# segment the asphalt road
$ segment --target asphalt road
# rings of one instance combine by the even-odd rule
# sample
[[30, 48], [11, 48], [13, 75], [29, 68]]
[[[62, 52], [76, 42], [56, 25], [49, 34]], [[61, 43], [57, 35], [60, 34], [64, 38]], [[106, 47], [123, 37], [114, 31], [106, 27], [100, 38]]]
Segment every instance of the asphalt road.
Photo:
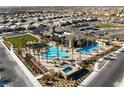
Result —
[[23, 72], [16, 62], [15, 62], [13, 58], [10, 54], [2, 44], [0, 41], [0, 68], [3, 68], [2, 70], [0, 69], [0, 76], [3, 76], [8, 80], [6, 84], [8, 85], [6, 86], [17, 87], [22, 87], [31, 86], [32, 84], [28, 80]]
[[[124, 80], [124, 52], [121, 52], [121, 53], [117, 55], [117, 59], [108, 63], [105, 68], [104, 67], [100, 73], [98, 73], [98, 75], [86, 86], [89, 87], [115, 87], [120, 86], [120, 83], [121, 85], [123, 78]], [[115, 84], [119, 83], [118, 84], [118, 85]]]

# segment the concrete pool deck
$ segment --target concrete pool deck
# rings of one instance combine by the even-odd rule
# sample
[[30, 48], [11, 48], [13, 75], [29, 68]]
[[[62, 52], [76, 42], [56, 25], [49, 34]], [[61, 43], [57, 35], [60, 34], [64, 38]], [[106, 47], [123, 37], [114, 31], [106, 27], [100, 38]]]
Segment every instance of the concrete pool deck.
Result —
[[[94, 51], [92, 51], [91, 53], [88, 53], [88, 54], [81, 54], [81, 56], [82, 58], [80, 59], [80, 54], [79, 53], [76, 53], [75, 52], [73, 53], [73, 57], [76, 60], [76, 62], [83, 60], [83, 59], [87, 59], [89, 58], [96, 55], [97, 54], [105, 50], [107, 50], [109, 47], [104, 47], [104, 49], [98, 49], [98, 50], [94, 50]], [[44, 66], [47, 67], [48, 69], [54, 69], [57, 73], [62, 67], [55, 67], [54, 59], [51, 60], [48, 60], [48, 63], [47, 63], [47, 59], [46, 58], [43, 58], [40, 56], [40, 61]], [[68, 52], [70, 55], [69, 58], [64, 58], [59, 60], [60, 62], [69, 62], [69, 60], [71, 60], [72, 59], [72, 52], [71, 52], [71, 49], [68, 49], [70, 51]], [[39, 60], [37, 55], [35, 55], [36, 59]], [[62, 48], [63, 50], [64, 48]], [[32, 52], [33, 52], [33, 51]], [[32, 53], [33, 54], [33, 53]], [[58, 61], [57, 62], [58, 62]]]

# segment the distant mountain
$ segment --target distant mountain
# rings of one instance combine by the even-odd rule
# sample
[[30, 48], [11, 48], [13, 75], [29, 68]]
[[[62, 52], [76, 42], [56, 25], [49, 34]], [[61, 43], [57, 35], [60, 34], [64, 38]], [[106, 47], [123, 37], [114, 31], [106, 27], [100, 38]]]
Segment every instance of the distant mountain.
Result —
[[65, 8], [70, 9], [68, 8], [72, 9], [76, 9], [77, 8], [81, 9], [85, 8], [83, 9], [88, 8], [124, 8], [124, 6], [0, 6], [0, 12], [7, 12], [20, 10], [24, 10], [27, 9], [25, 10], [31, 9], [29, 10], [33, 9], [36, 10], [42, 8], [40, 9], [45, 8], [49, 8], [47, 9], [52, 8], [56, 8], [60, 9], [61, 8]]

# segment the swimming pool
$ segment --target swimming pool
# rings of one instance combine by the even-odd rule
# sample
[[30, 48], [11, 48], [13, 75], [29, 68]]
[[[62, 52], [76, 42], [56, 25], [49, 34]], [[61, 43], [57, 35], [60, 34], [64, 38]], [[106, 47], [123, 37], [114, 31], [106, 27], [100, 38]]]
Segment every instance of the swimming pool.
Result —
[[67, 73], [73, 70], [72, 69], [71, 67], [67, 67], [62, 70], [66, 73]]
[[[57, 57], [57, 47], [53, 46], [48, 46], [48, 50], [40, 54], [42, 54], [46, 59], [48, 57], [49, 60], [54, 58]], [[58, 56], [61, 58], [68, 58], [69, 56], [69, 54], [68, 54], [64, 51], [60, 49], [58, 49]]]
[[0, 87], [4, 87], [4, 83], [1, 79], [0, 82]]
[[83, 54], [85, 54], [97, 49], [98, 47], [99, 49], [99, 46], [96, 42], [95, 44], [91, 44], [80, 49], [75, 52], [77, 52]]

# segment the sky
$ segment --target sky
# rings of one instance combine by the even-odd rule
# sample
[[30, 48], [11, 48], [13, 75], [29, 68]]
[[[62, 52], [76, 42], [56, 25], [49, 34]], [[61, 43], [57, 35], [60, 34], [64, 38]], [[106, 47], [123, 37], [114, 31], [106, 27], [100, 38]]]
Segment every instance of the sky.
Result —
[[124, 6], [124, 0], [0, 0], [0, 6]]

